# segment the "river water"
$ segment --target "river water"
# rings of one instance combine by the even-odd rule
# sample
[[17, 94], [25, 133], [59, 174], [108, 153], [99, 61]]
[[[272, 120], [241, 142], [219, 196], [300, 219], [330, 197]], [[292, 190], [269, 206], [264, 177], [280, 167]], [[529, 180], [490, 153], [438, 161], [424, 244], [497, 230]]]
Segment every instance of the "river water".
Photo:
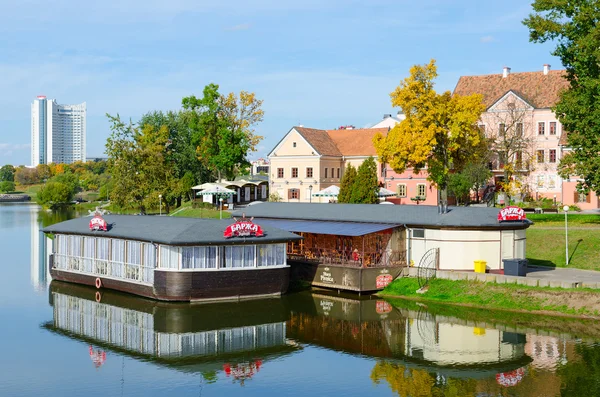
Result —
[[40, 228], [76, 215], [72, 213], [46, 213], [33, 205], [0, 205], [0, 249], [2, 268], [0, 279], [0, 396], [238, 396], [334, 396], [600, 396], [600, 335], [596, 323], [462, 309], [364, 297], [319, 291], [289, 294], [281, 298], [232, 303], [196, 304], [166, 304], [109, 291], [99, 294], [92, 288], [50, 281], [47, 270], [47, 257], [51, 247]]

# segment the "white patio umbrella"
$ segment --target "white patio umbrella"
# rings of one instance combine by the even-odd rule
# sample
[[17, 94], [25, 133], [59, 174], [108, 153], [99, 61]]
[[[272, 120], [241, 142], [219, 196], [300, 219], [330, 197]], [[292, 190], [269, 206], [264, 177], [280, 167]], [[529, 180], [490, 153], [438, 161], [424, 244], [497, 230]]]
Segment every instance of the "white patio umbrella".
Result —
[[385, 197], [392, 196], [396, 196], [396, 193], [390, 190], [384, 188], [380, 188], [378, 192], [378, 197]]
[[201, 185], [203, 190], [200, 191], [195, 194], [200, 195], [223, 195], [227, 196], [231, 195], [236, 194], [236, 192], [230, 189], [216, 185], [208, 184], [205, 184]]
[[319, 197], [337, 197], [339, 194], [340, 188], [337, 186], [333, 185], [321, 190], [316, 192], [312, 194], [312, 196]]

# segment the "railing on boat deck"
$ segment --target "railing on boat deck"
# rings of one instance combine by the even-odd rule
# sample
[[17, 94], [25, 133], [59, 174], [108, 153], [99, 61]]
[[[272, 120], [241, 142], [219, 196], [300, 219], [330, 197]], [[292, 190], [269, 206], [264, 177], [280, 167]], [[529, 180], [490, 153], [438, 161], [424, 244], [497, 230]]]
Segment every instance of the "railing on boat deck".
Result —
[[146, 284], [153, 284], [154, 280], [154, 267], [148, 267], [135, 264], [98, 259], [81, 257], [76, 257], [68, 255], [57, 254], [53, 254], [53, 267], [57, 269], [81, 273], [96, 276], [100, 276], [122, 279], [126, 281], [133, 281]]
[[296, 250], [292, 251], [288, 249], [287, 255], [289, 260], [305, 261], [323, 264], [335, 264], [352, 267], [402, 267], [407, 265], [406, 256], [406, 251], [388, 251], [366, 252], [363, 254], [332, 249], [312, 248], [305, 248], [302, 250]]

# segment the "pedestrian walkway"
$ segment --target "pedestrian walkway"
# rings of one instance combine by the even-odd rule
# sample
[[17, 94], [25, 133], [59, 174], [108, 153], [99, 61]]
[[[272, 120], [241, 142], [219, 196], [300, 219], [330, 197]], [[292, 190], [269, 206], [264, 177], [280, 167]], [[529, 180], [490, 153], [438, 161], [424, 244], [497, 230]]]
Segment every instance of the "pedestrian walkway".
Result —
[[[435, 278], [454, 280], [467, 280], [501, 284], [510, 283], [538, 287], [575, 288], [585, 288], [600, 289], [600, 271], [594, 271], [584, 270], [569, 268], [556, 268], [537, 266], [528, 266], [526, 276], [524, 277], [506, 275], [495, 273], [476, 273], [472, 271], [452, 270], [437, 270]], [[407, 276], [414, 277], [418, 276], [418, 267], [410, 267]]]

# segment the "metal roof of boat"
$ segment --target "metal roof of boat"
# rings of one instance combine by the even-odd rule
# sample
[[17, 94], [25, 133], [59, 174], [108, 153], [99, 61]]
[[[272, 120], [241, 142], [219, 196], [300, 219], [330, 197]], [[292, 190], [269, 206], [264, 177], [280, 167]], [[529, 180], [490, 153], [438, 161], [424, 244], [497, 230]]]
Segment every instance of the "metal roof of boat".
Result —
[[402, 225], [369, 223], [339, 222], [306, 221], [256, 218], [257, 223], [263, 225], [267, 225], [292, 232], [304, 232], [322, 234], [346, 236], [360, 236], [385, 230]]
[[92, 231], [89, 227], [90, 217], [77, 218], [49, 226], [42, 230], [47, 233], [54, 233], [126, 239], [172, 245], [231, 245], [281, 243], [289, 241], [300, 240], [301, 236], [267, 225], [263, 226], [258, 223], [262, 228], [264, 233], [264, 237], [240, 237], [224, 238], [223, 233], [227, 226], [234, 223], [234, 219], [208, 219], [160, 216], [109, 215], [105, 215], [104, 218], [109, 225], [108, 231]]
[[499, 208], [477, 207], [449, 207], [447, 213], [438, 213], [438, 206], [416, 205], [392, 205], [320, 203], [287, 203], [266, 202], [232, 212], [234, 216], [240, 216], [245, 213], [247, 217], [278, 219], [314, 221], [374, 223], [382, 224], [405, 225], [412, 227], [420, 227], [458, 229], [523, 229], [528, 227], [533, 223], [530, 221], [498, 222]]

